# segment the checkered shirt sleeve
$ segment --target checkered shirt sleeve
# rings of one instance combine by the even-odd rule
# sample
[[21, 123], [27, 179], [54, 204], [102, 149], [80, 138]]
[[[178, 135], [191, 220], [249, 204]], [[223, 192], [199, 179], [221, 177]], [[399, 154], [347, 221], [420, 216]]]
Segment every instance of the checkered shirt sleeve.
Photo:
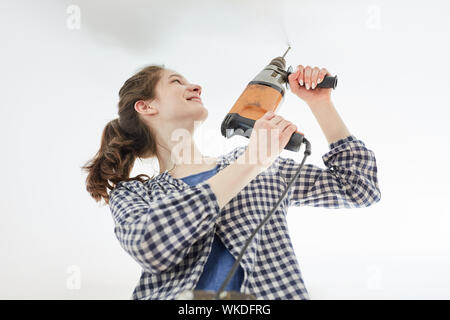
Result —
[[[304, 205], [317, 207], [338, 208], [355, 208], [366, 207], [381, 200], [381, 194], [378, 183], [377, 174], [377, 166], [374, 152], [366, 148], [365, 143], [352, 134], [329, 145], [330, 150], [322, 158], [326, 168], [321, 168], [315, 165], [304, 163], [300, 174], [289, 190], [287, 196], [289, 206], [300, 206]], [[284, 179], [287, 185], [298, 169], [301, 161], [297, 161], [290, 158], [279, 157], [279, 173]]]
[[151, 198], [142, 183], [138, 181], [133, 181], [123, 185], [119, 183], [110, 195], [110, 207], [115, 223], [114, 232], [124, 250], [133, 257], [144, 270], [153, 273], [160, 273], [168, 270], [181, 262], [188, 252], [193, 243], [199, 240], [211, 231], [214, 224], [219, 215], [220, 209], [215, 194], [209, 184], [205, 182], [179, 190], [174, 190], [167, 194], [160, 194]]

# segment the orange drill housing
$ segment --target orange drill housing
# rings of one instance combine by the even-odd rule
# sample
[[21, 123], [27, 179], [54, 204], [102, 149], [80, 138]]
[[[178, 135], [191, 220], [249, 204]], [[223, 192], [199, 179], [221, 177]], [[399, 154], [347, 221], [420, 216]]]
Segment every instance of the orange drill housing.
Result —
[[[287, 72], [284, 70], [285, 66], [285, 61], [283, 57], [277, 57], [258, 74], [247, 86], [224, 119], [221, 126], [221, 132], [224, 137], [229, 138], [235, 135], [241, 135], [249, 138], [255, 122], [267, 112], [272, 111], [275, 113], [284, 100], [285, 90], [283, 86], [287, 81]], [[293, 151], [298, 151], [303, 142], [304, 134], [299, 131], [295, 131], [292, 135], [285, 149]]]

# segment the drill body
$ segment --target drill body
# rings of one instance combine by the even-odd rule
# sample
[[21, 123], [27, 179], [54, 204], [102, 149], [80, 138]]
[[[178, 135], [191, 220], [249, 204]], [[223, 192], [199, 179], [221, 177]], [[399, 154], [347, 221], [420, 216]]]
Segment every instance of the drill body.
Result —
[[[235, 135], [240, 135], [249, 138], [255, 122], [267, 112], [271, 111], [275, 113], [284, 100], [285, 92], [284, 84], [289, 88], [288, 76], [293, 72], [291, 65], [288, 70], [285, 70], [286, 64], [284, 57], [290, 48], [290, 46], [283, 56], [275, 58], [259, 73], [248, 84], [231, 109], [222, 122], [221, 127], [221, 132], [224, 137], [229, 138]], [[303, 132], [295, 131], [284, 149], [297, 152], [305, 141]], [[335, 89], [337, 85], [337, 76], [326, 76], [321, 83], [318, 84], [316, 88], [331, 88]]]
[[[229, 138], [235, 135], [241, 135], [249, 138], [253, 127], [256, 120], [262, 117], [266, 112], [271, 111], [275, 113], [284, 100], [285, 90], [283, 86], [287, 81], [289, 73], [284, 70], [285, 66], [285, 61], [283, 57], [277, 57], [250, 81], [229, 112], [224, 119], [221, 126], [221, 132], [224, 137]], [[296, 131], [292, 136], [285, 149], [293, 151], [298, 151], [303, 141], [303, 133]]]

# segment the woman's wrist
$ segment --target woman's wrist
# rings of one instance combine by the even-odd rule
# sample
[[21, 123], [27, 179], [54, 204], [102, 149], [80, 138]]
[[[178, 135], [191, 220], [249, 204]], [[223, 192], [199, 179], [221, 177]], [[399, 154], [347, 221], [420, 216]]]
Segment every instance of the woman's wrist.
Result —
[[247, 147], [245, 151], [241, 156], [236, 159], [236, 163], [238, 163], [244, 167], [245, 167], [247, 171], [254, 173], [255, 176], [262, 172], [263, 171], [267, 168], [266, 164], [260, 162], [260, 159], [258, 159], [258, 154], [255, 154], [249, 151], [251, 150]]
[[342, 138], [344, 138], [351, 134], [333, 104], [330, 99], [329, 101], [318, 102], [309, 106], [311, 110], [323, 132], [329, 144], [330, 144]]
[[318, 100], [317, 99], [306, 103], [311, 108], [313, 108], [333, 105], [331, 98], [332, 97], [326, 97], [326, 98]]

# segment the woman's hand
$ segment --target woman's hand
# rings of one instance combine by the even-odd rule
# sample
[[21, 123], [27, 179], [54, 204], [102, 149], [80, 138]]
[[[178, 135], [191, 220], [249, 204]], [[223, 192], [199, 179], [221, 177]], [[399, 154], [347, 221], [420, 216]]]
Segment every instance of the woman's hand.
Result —
[[298, 128], [291, 122], [272, 112], [266, 112], [264, 116], [257, 120], [254, 125], [249, 140], [249, 144], [246, 150], [246, 159], [249, 159], [249, 162], [255, 164], [263, 171], [269, 167], [280, 154], [288, 143], [291, 137]]
[[304, 67], [298, 64], [297, 71], [289, 75], [288, 79], [290, 88], [293, 93], [303, 100], [308, 104], [315, 103], [321, 101], [331, 100], [331, 94], [332, 88], [318, 88], [316, 84], [321, 83], [325, 76], [331, 76], [331, 75], [326, 68], [321, 68], [315, 67], [313, 68], [309, 66]]

